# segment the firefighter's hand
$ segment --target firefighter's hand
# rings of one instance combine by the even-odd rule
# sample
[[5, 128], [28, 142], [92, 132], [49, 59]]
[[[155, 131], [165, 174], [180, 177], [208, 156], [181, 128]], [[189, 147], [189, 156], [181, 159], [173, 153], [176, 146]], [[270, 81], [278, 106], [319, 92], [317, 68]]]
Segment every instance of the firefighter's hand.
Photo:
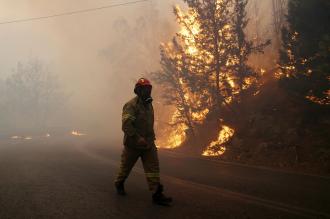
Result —
[[147, 142], [144, 137], [139, 137], [137, 143], [139, 146], [143, 146], [147, 145]]

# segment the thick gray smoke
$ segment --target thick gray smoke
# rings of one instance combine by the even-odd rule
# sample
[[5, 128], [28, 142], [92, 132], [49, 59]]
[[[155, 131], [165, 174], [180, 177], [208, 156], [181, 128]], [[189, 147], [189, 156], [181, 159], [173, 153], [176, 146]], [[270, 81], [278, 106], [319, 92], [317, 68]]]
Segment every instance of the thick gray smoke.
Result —
[[[0, 25], [0, 117], [4, 122], [0, 123], [0, 132], [11, 134], [18, 132], [48, 131], [54, 129], [60, 129], [67, 130], [76, 129], [91, 135], [100, 134], [116, 139], [120, 139], [122, 135], [120, 129], [122, 104], [133, 96], [133, 88], [135, 80], [149, 72], [159, 69], [159, 43], [168, 41], [172, 38], [177, 27], [172, 12], [172, 6], [183, 2], [179, 0], [168, 1], [158, 0], [151, 0], [145, 2], [90, 12], [27, 22]], [[61, 0], [55, 1], [33, 0], [0, 0], [0, 22], [11, 20], [49, 15], [65, 12], [128, 2], [130, 0]], [[256, 0], [261, 16], [267, 17], [265, 10], [270, 9], [270, 4], [264, 3], [271, 1]], [[50, 79], [35, 78], [36, 82], [32, 84], [30, 74], [35, 75], [34, 70], [39, 74], [45, 73], [51, 75]], [[54, 80], [50, 83], [54, 88], [54, 94], [47, 93], [48, 80]], [[268, 25], [269, 19], [261, 19], [261, 29]], [[25, 77], [25, 82], [17, 77]], [[32, 98], [36, 104], [31, 104]], [[24, 105], [24, 100], [30, 103]], [[46, 102], [42, 97], [47, 98]]]

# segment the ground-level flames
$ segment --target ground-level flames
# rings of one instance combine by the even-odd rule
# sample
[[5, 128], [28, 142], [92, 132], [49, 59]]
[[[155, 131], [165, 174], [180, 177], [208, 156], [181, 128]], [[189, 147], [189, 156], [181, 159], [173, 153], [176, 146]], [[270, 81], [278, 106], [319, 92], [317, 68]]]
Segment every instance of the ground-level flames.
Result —
[[86, 134], [78, 132], [79, 131], [74, 130], [70, 133], [74, 136], [82, 136], [86, 135]]
[[227, 126], [223, 125], [219, 133], [218, 138], [218, 139], [210, 143], [210, 144], [202, 154], [204, 156], [219, 156], [225, 153], [226, 149], [225, 144], [231, 139], [235, 132], [234, 129], [231, 128]]

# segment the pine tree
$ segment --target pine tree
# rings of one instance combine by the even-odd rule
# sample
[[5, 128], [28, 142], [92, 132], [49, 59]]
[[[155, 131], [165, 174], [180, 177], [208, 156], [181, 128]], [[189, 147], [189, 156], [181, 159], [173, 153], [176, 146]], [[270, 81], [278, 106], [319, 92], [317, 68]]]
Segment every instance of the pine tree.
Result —
[[327, 0], [290, 0], [288, 4], [288, 14], [287, 18], [288, 26], [282, 30], [282, 35], [283, 47], [280, 53], [280, 68], [282, 73], [280, 83], [289, 93], [297, 99], [304, 101], [306, 98], [315, 103], [323, 105], [330, 104], [329, 94], [330, 96], [330, 83], [330, 26], [329, 22], [330, 16], [330, 2]]
[[258, 82], [259, 73], [251, 67], [247, 63], [250, 56], [254, 53], [263, 53], [265, 47], [270, 44], [270, 40], [257, 44], [247, 38], [244, 32], [249, 21], [247, 17], [246, 8], [248, 1], [246, 0], [234, 0], [234, 11], [233, 26], [234, 42], [231, 43], [232, 50], [230, 62], [228, 65], [232, 72], [233, 78], [235, 78], [235, 87], [234, 91], [239, 95], [238, 101], [242, 98], [248, 93], [255, 92], [259, 83]]
[[247, 39], [244, 32], [248, 22], [246, 11], [247, 0], [184, 0], [188, 6], [188, 10], [183, 13], [179, 7], [174, 7], [174, 11], [177, 21], [181, 28], [172, 42], [161, 46], [161, 62], [162, 70], [154, 74], [154, 78], [163, 85], [165, 92], [165, 98], [169, 104], [175, 105], [177, 109], [176, 117], [178, 122], [182, 122], [192, 131], [196, 125], [201, 125], [210, 114], [214, 120], [214, 115], [220, 119], [219, 113], [223, 107], [232, 110], [231, 104], [235, 101], [241, 98], [240, 94], [252, 87], [252, 85], [257, 83], [257, 74], [253, 69], [248, 66], [247, 62], [250, 55], [255, 52], [262, 52], [263, 49], [269, 42], [256, 45]]
[[162, 83], [164, 90], [163, 98], [166, 100], [166, 104], [175, 106], [177, 110], [175, 117], [175, 123], [169, 125], [177, 125], [177, 123], [182, 123], [186, 125], [188, 129], [193, 132], [192, 105], [186, 95], [188, 89], [184, 83], [184, 78], [186, 78], [187, 71], [186, 66], [183, 62], [185, 54], [183, 50], [174, 38], [171, 43], [163, 44], [160, 49], [161, 53], [161, 59], [162, 71], [153, 73], [153, 79], [157, 82]]
[[222, 105], [228, 104], [232, 94], [232, 82], [228, 70], [228, 61], [230, 58], [231, 46], [234, 40], [233, 31], [231, 27], [231, 23], [233, 16], [233, 14], [231, 10], [234, 2], [231, 0], [210, 0], [206, 1], [194, 0], [186, 0], [188, 6], [196, 12], [196, 19], [198, 22], [200, 30], [195, 36], [195, 46], [201, 57], [198, 65], [202, 67], [201, 72], [196, 79], [196, 87], [200, 88], [198, 92], [203, 92], [203, 90], [210, 95], [211, 108], [215, 110], [219, 109]]

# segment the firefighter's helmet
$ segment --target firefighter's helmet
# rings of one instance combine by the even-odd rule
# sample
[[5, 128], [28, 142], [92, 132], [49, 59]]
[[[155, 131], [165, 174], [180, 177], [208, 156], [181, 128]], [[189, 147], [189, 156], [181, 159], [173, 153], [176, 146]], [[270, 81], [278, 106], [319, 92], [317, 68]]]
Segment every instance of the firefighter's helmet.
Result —
[[149, 86], [147, 87], [152, 87], [152, 86], [149, 80], [145, 78], [140, 78], [136, 83], [135, 85], [134, 92], [135, 93], [137, 94], [137, 89], [140, 87]]
[[152, 86], [149, 80], [145, 78], [140, 78], [137, 82], [135, 86], [135, 88], [141, 86]]

